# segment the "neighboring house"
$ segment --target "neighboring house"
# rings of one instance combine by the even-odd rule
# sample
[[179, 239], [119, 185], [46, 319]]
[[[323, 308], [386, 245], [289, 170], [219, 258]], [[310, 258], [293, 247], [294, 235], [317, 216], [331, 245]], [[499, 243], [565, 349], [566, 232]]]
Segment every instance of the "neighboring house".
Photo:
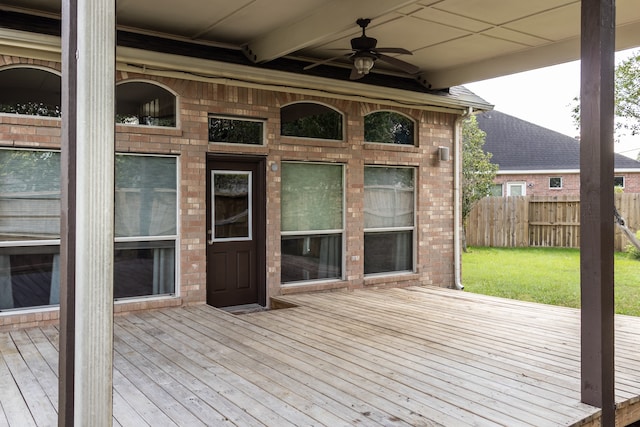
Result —
[[[117, 312], [203, 302], [219, 307], [253, 304], [268, 306], [270, 297], [294, 292], [426, 284], [452, 288], [455, 278], [454, 235], [455, 219], [454, 161], [440, 158], [441, 149], [455, 151], [460, 119], [469, 107], [482, 110], [491, 106], [462, 87], [430, 92], [413, 79], [371, 76], [368, 84], [304, 75], [306, 87], [299, 87], [299, 78], [288, 69], [302, 70], [304, 63], [273, 61], [270, 66], [279, 70], [256, 69], [240, 51], [190, 45], [132, 33], [120, 33], [128, 46], [148, 46], [146, 51], [127, 48], [158, 65], [148, 68], [134, 65], [135, 59], [117, 65], [116, 86], [115, 230], [114, 291]], [[40, 33], [28, 47], [0, 57], [0, 311], [6, 324], [56, 320], [60, 293], [60, 207], [61, 63], [46, 50], [61, 42], [54, 34], [60, 22], [38, 18]], [[186, 56], [212, 57], [212, 52], [229, 63], [199, 59], [210, 74], [236, 72], [236, 79], [208, 77], [189, 68]], [[1, 29], [5, 39], [24, 35], [11, 28]], [[28, 22], [37, 18], [22, 16], [13, 22]], [[312, 89], [315, 78], [322, 89]]]
[[[497, 111], [489, 111], [476, 115], [479, 128], [486, 133], [486, 141], [483, 150], [492, 154], [491, 162], [500, 166], [496, 177], [493, 195], [500, 196], [541, 195], [547, 196], [558, 195], [579, 195], [580, 187], [580, 141], [574, 138]], [[622, 188], [626, 192], [635, 193], [640, 192], [640, 162], [634, 160], [620, 154], [615, 154], [615, 186]]]

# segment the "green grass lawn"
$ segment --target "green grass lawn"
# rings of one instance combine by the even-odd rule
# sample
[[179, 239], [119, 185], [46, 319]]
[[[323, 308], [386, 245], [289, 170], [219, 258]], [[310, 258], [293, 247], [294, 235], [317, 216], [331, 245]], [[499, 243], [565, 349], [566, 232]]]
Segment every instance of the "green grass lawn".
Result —
[[[474, 247], [462, 255], [462, 282], [465, 287], [465, 291], [527, 301], [572, 307], [580, 307], [580, 280], [579, 249], [553, 248], [496, 248]], [[640, 261], [630, 258], [624, 253], [616, 253], [614, 262], [615, 270], [615, 291], [616, 313], [640, 316]]]

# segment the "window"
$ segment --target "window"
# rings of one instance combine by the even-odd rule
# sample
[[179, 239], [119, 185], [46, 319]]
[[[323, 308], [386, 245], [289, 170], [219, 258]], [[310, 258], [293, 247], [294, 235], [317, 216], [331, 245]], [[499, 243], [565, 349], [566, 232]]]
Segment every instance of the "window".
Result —
[[625, 188], [625, 181], [624, 176], [615, 176], [614, 179], [614, 187], [623, 188]]
[[[2, 149], [0, 153], [0, 310], [54, 305], [59, 303], [60, 176], [60, 153], [52, 151]], [[175, 157], [116, 155], [114, 298], [120, 298], [175, 293], [175, 253], [177, 234], [177, 161]]]
[[302, 102], [289, 105], [281, 108], [281, 135], [286, 136], [323, 139], [332, 140], [343, 140], [343, 118], [341, 114], [332, 108], [319, 104], [306, 102]]
[[525, 196], [526, 194], [526, 183], [524, 182], [510, 182], [508, 183], [507, 184], [507, 196]]
[[343, 223], [343, 170], [342, 165], [298, 163], [282, 163], [281, 219], [282, 283], [289, 283], [314, 280], [342, 279]]
[[562, 189], [562, 177], [550, 177], [549, 180], [549, 188], [552, 189]]
[[25, 150], [0, 150], [0, 310], [55, 304], [59, 304], [59, 246], [60, 224], [60, 154], [56, 152]]
[[5, 69], [0, 71], [0, 113], [7, 113], [37, 116], [61, 117], [61, 77], [55, 73], [36, 68], [15, 67]]
[[144, 82], [135, 81], [121, 83], [116, 86], [116, 123], [123, 124], [143, 125], [173, 127], [176, 127], [176, 97], [169, 91], [155, 84]]
[[369, 114], [364, 117], [365, 141], [391, 144], [414, 145], [414, 122], [408, 117], [398, 113], [389, 111], [381, 111]]
[[370, 274], [409, 271], [413, 270], [414, 198], [414, 170], [410, 168], [390, 167], [372, 167], [365, 167], [364, 176], [365, 181], [364, 198], [365, 225], [364, 246], [364, 274]]
[[209, 142], [261, 145], [264, 143], [264, 122], [256, 120], [239, 119], [220, 117], [209, 117]]
[[492, 196], [502, 197], [503, 195], [503, 185], [501, 184], [493, 184], [490, 189], [489, 191], [489, 195]]
[[115, 211], [115, 246], [114, 295], [116, 299], [122, 298], [175, 293], [175, 271], [177, 228], [177, 158], [171, 157], [132, 155], [117, 155], [116, 160]]

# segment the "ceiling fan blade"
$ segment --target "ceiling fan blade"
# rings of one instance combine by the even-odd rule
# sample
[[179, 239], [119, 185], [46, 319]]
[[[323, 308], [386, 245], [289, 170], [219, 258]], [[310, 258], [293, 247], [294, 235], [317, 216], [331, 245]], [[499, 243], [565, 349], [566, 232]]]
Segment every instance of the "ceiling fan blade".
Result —
[[402, 48], [377, 48], [373, 49], [374, 52], [383, 53], [392, 53], [403, 54], [412, 55], [412, 52], [406, 49]]
[[382, 54], [378, 55], [380, 60], [384, 61], [393, 66], [400, 69], [405, 72], [409, 74], [417, 74], [420, 70], [420, 68], [414, 65], [394, 57], [389, 56]]
[[352, 54], [350, 53], [346, 54], [333, 57], [308, 65], [303, 68], [303, 70], [307, 70], [311, 69], [320, 65], [323, 65], [331, 62], [337, 59], [350, 56]]
[[364, 74], [360, 74], [356, 69], [354, 66], [351, 71], [350, 78], [350, 80], [357, 80], [362, 78], [363, 76], [364, 78]]

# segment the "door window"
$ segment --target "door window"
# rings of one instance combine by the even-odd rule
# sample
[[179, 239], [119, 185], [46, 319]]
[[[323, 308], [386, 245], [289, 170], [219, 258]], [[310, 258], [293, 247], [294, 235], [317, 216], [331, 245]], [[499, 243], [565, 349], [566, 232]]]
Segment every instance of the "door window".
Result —
[[247, 240], [251, 240], [252, 233], [251, 185], [252, 177], [250, 171], [212, 171], [213, 221], [213, 241]]

